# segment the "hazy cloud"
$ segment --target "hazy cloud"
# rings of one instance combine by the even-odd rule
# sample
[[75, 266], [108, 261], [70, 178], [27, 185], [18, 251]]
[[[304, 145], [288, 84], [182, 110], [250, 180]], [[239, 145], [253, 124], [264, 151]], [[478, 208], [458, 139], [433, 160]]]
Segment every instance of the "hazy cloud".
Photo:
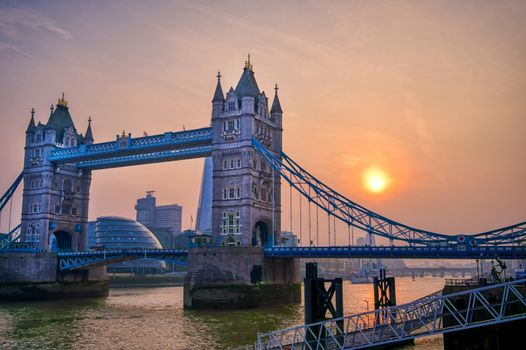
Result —
[[71, 39], [71, 33], [58, 25], [52, 20], [31, 9], [18, 9], [14, 8], [0, 7], [0, 34], [6, 38], [13, 40], [15, 40], [18, 34], [21, 30], [28, 29], [35, 31], [46, 31], [54, 33], [65, 39]]

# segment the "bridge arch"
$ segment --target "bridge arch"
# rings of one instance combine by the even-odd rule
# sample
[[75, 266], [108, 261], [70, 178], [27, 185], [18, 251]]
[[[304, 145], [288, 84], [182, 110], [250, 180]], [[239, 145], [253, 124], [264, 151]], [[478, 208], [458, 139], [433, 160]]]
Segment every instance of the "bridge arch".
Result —
[[272, 224], [270, 220], [264, 218], [260, 218], [255, 222], [252, 232], [252, 246], [268, 247], [273, 247], [272, 240]]
[[67, 230], [59, 229], [49, 234], [49, 251], [68, 251], [75, 250], [77, 239], [74, 234], [73, 234]]

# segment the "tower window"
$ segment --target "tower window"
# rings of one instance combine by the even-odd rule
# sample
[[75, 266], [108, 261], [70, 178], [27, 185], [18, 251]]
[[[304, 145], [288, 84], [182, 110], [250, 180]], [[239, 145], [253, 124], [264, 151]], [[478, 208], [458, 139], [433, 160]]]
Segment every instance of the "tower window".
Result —
[[228, 110], [230, 111], [234, 111], [236, 109], [236, 105], [235, 101], [229, 101], [228, 104]]
[[223, 199], [239, 199], [241, 196], [241, 188], [239, 187], [231, 187], [227, 188], [224, 188], [223, 191]]
[[234, 212], [232, 211], [227, 211], [229, 212], [224, 211], [222, 217], [223, 217], [222, 224], [222, 233], [225, 234], [236, 234], [240, 233], [240, 226], [241, 228], [239, 211]]

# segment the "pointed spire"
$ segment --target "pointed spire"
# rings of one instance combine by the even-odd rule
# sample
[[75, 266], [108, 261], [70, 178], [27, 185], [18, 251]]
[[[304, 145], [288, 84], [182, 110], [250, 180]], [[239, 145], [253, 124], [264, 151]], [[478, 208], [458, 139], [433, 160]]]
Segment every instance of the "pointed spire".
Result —
[[26, 130], [26, 133], [33, 132], [36, 126], [35, 125], [34, 116], [35, 112], [34, 108], [32, 108], [31, 113], [31, 117], [30, 121]]
[[219, 71], [218, 70], [217, 79], [217, 83], [214, 95], [212, 102], [224, 102], [225, 100], [223, 92], [220, 81], [221, 75]]
[[252, 71], [253, 71], [253, 67], [250, 61], [250, 53], [248, 53], [248, 58], [245, 62], [245, 66], [244, 68], [249, 70]]
[[275, 84], [275, 89], [274, 87], [275, 93], [275, 94], [271, 109], [270, 113], [283, 113], [279, 99], [278, 94], [278, 89], [279, 89], [277, 84]]
[[256, 81], [255, 76], [252, 65], [250, 61], [250, 53], [248, 56], [248, 60], [245, 61], [245, 66], [241, 78], [236, 86], [235, 91], [240, 98], [247, 96], [254, 97], [256, 100], [260, 94], [260, 91]]
[[84, 138], [84, 142], [88, 144], [92, 144], [94, 140], [92, 131], [91, 126], [91, 122], [92, 120], [90, 116], [88, 119], [88, 125]]
[[67, 100], [66, 102], [64, 95], [64, 91], [62, 94], [62, 97], [58, 99], [57, 106], [68, 107], [68, 105]]

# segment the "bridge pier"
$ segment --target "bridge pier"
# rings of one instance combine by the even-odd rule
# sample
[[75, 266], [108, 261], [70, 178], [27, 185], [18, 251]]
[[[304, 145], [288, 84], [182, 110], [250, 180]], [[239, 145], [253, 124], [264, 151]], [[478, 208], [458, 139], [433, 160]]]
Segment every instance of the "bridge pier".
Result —
[[226, 246], [224, 247], [204, 247], [190, 249], [188, 253], [188, 273], [185, 279], [184, 288], [184, 308], [203, 308], [207, 309], [226, 308], [244, 308], [300, 302], [301, 298], [301, 288], [298, 259], [290, 258], [264, 257], [262, 247]]
[[44, 252], [1, 252], [0, 257], [0, 300], [27, 300], [61, 298], [68, 298], [102, 296], [108, 295], [109, 289], [109, 283], [105, 267], [94, 268], [89, 270], [77, 270], [62, 272], [58, 270], [58, 259], [56, 253]]

